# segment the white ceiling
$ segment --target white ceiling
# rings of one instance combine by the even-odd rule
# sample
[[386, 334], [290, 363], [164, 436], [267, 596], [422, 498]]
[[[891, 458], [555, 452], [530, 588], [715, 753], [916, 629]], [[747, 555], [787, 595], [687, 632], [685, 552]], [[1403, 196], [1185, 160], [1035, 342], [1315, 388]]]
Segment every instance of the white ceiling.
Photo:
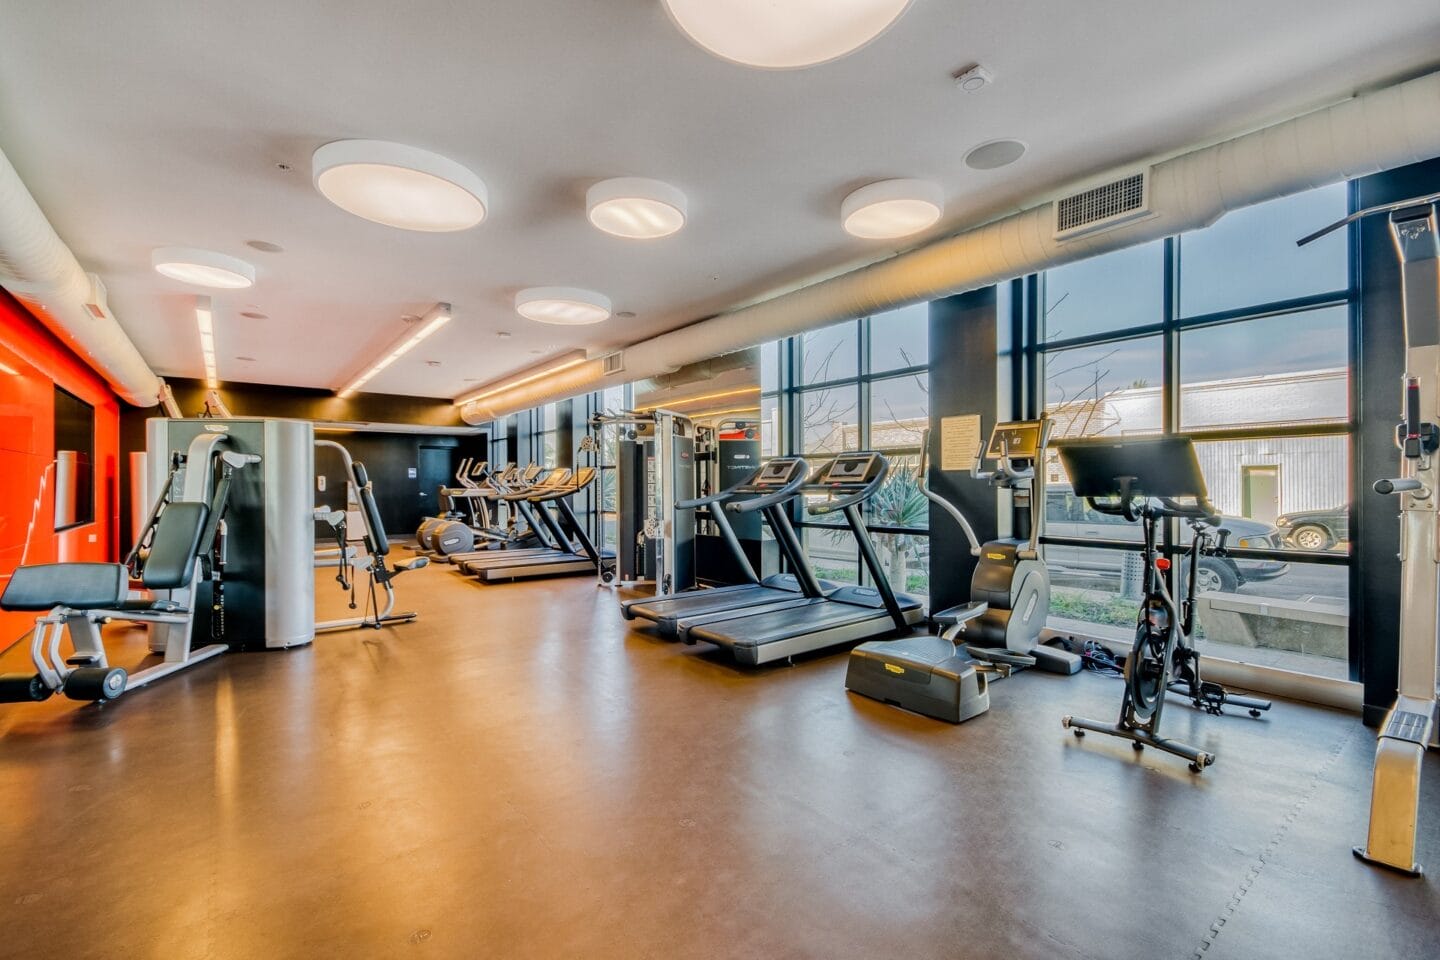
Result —
[[[456, 320], [369, 384], [374, 392], [451, 397], [557, 351], [616, 347], [890, 253], [894, 246], [849, 238], [838, 225], [841, 199], [864, 182], [887, 177], [926, 177], [944, 184], [949, 205], [935, 236], [1125, 162], [1236, 133], [1440, 65], [1440, 4], [1430, 0], [1111, 0], [1107, 3], [918, 1], [886, 35], [842, 61], [794, 72], [755, 71], [716, 59], [684, 39], [655, 0], [410, 0], [0, 1], [0, 144], [79, 261], [106, 281], [113, 310], [157, 373], [190, 376], [203, 374], [191, 300], [184, 288], [150, 270], [149, 251], [159, 245], [200, 246], [254, 262], [260, 276], [251, 290], [214, 295], [221, 379], [338, 388], [405, 329], [399, 318], [449, 300]], [[323, 142], [349, 137], [397, 140], [443, 154], [470, 167], [489, 184], [492, 213], [479, 228], [459, 234], [413, 234], [362, 221], [330, 205], [310, 186], [309, 155]], [[584, 192], [597, 178], [655, 176], [689, 194], [691, 221], [677, 237], [642, 243], [603, 235], [585, 221]], [[514, 291], [535, 284], [598, 289], [636, 317], [571, 329], [537, 325], [512, 313]], [[972, 172], [961, 160], [968, 148], [1000, 136], [1024, 139], [1031, 151], [1000, 171]], [[949, 75], [978, 60], [996, 74], [996, 85], [975, 96], [955, 89]], [[282, 244], [279, 255], [248, 249], [248, 239]]]

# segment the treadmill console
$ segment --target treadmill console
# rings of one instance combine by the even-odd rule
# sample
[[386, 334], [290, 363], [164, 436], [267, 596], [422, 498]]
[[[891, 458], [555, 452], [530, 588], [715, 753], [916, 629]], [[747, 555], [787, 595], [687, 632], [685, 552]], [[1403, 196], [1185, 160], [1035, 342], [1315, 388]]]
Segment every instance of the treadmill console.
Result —
[[830, 485], [863, 483], [869, 476], [876, 460], [876, 453], [859, 453], [835, 457], [819, 481], [823, 484]]
[[770, 488], [781, 487], [792, 481], [798, 471], [804, 470], [803, 461], [797, 458], [775, 458], [765, 463], [747, 485], [762, 488]]
[[997, 460], [1006, 455], [1013, 460], [1035, 460], [1039, 454], [1042, 436], [1042, 420], [997, 423], [990, 438], [986, 453], [986, 458]]

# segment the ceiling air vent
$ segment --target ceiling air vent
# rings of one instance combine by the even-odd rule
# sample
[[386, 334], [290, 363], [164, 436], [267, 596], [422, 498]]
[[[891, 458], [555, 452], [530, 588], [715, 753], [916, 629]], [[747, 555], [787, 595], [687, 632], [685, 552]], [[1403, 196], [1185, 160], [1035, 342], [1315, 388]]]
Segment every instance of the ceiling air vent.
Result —
[[603, 362], [603, 375], [609, 375], [623, 372], [625, 368], [623, 351], [605, 356]]
[[1067, 240], [1109, 229], [1150, 216], [1149, 199], [1150, 171], [1147, 169], [1054, 201], [1055, 217], [1055, 240]]

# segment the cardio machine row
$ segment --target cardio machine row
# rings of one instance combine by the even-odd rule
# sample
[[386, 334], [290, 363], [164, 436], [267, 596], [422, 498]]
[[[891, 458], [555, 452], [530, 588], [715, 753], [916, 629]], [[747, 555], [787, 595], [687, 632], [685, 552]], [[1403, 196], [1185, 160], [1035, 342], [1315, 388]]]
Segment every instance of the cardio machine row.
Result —
[[[449, 505], [463, 503], [472, 504], [468, 519], [458, 517], [453, 509], [446, 518], [429, 518], [417, 533], [418, 550], [451, 563], [459, 571], [485, 582], [504, 582], [535, 577], [594, 573], [604, 560], [575, 514], [569, 499], [595, 482], [594, 468], [545, 470], [534, 464], [519, 472], [512, 463], [496, 475], [489, 472], [484, 461], [463, 463], [457, 475], [463, 486], [442, 491]], [[503, 526], [491, 521], [504, 514]]]

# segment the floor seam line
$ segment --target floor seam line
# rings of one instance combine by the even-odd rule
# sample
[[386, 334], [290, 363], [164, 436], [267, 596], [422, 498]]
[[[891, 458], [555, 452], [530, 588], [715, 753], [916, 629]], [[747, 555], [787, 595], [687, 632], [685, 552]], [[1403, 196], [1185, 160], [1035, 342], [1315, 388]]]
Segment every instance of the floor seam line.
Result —
[[1353, 727], [1334, 744], [1326, 757], [1312, 775], [1303, 794], [1297, 799], [1253, 862], [1248, 865], [1241, 880], [1215, 921], [1211, 925], [1192, 955], [1192, 960], [1202, 960], [1218, 938], [1223, 928], [1234, 915], [1265, 866], [1278, 850], [1293, 825], [1318, 790], [1323, 776], [1341, 755], [1354, 737], [1357, 730]]

